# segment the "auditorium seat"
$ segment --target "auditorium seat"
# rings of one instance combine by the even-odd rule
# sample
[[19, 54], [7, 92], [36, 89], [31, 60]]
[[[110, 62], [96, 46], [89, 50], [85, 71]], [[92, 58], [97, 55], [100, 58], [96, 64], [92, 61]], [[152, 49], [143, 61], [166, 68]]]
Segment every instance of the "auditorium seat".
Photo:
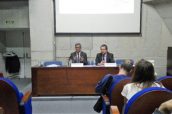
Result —
[[4, 78], [0, 78], [0, 107], [2, 107], [5, 114], [32, 114], [31, 97], [30, 99], [31, 95], [31, 91], [25, 92], [27, 93], [23, 95], [23, 93], [19, 92], [18, 88], [15, 86], [13, 82], [12, 82], [8, 79]]
[[62, 61], [45, 61], [43, 65], [45, 67], [52, 66], [50, 65], [62, 66]]
[[156, 80], [160, 82], [164, 85], [165, 88], [172, 90], [172, 76], [166, 76], [162, 77], [158, 79]]
[[133, 64], [134, 64], [134, 60], [130, 59], [117, 59], [116, 58], [115, 63], [119, 66], [125, 62], [127, 60], [131, 61], [132, 63]]
[[0, 77], [3, 77], [3, 73], [0, 72]]
[[95, 61], [87, 61], [87, 64], [90, 65], [96, 65]]
[[126, 78], [119, 81], [119, 82], [115, 84], [115, 83], [112, 85], [111, 90], [110, 99], [111, 105], [116, 105], [118, 108], [121, 113], [122, 111], [122, 109], [124, 104], [124, 100], [122, 99], [124, 99], [122, 95], [121, 94], [122, 91], [124, 86], [128, 83], [130, 83], [131, 79], [132, 78]]
[[118, 66], [124, 63], [125, 60], [123, 59], [116, 59], [115, 61]]
[[160, 104], [168, 100], [172, 99], [172, 91], [169, 90], [164, 88], [154, 87], [150, 87], [152, 88], [148, 88], [144, 89], [141, 91], [135, 94], [127, 103], [124, 110], [124, 114], [152, 114], [156, 108], [157, 108], [161, 105]]
[[109, 98], [108, 98], [105, 100], [103, 100], [107, 102], [105, 103], [104, 101], [103, 106], [103, 114], [108, 114], [105, 112], [107, 112], [111, 109], [107, 109], [110, 107], [108, 106], [104, 106], [107, 104], [109, 104], [107, 103], [109, 100], [109, 103], [111, 106], [117, 106], [120, 113], [121, 111], [122, 113], [122, 109], [124, 104], [124, 99], [122, 95], [121, 94], [122, 91], [124, 86], [125, 85], [131, 81], [131, 78], [127, 77], [121, 77], [120, 79], [120, 75], [118, 79], [117, 77], [117, 80], [113, 82], [111, 87], [110, 90]]

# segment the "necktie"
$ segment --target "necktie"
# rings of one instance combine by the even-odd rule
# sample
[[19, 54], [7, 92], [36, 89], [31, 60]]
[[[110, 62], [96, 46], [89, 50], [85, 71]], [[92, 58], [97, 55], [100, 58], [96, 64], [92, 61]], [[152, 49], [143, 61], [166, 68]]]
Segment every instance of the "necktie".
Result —
[[102, 56], [102, 61], [104, 61], [104, 53]]
[[77, 63], [80, 63], [79, 53], [77, 53]]

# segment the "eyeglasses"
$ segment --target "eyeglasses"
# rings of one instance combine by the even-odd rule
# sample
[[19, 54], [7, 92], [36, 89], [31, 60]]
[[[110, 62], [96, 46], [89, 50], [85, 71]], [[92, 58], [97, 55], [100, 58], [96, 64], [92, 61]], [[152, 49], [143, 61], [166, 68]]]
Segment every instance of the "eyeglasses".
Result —
[[105, 49], [99, 49], [102, 50], [107, 50]]

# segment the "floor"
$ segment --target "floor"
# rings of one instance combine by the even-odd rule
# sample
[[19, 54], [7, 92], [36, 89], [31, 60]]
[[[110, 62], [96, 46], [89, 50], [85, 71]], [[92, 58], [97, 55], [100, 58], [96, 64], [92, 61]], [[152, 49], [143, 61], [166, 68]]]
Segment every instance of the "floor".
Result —
[[[32, 102], [33, 114], [96, 114], [98, 113], [94, 112], [93, 107], [96, 102], [98, 98], [98, 96], [63, 96], [54, 97], [32, 97]], [[30, 89], [31, 89], [31, 80], [29, 79], [12, 79], [12, 81], [16, 84], [20, 91], [25, 92]]]
[[96, 114], [93, 109], [94, 104], [96, 103], [97, 97], [93, 96], [95, 97], [90, 96], [88, 97], [79, 96], [75, 97], [73, 96], [69, 96], [67, 97], [57, 97], [47, 98], [49, 97], [41, 98], [33, 98], [32, 107], [33, 105], [33, 114]]

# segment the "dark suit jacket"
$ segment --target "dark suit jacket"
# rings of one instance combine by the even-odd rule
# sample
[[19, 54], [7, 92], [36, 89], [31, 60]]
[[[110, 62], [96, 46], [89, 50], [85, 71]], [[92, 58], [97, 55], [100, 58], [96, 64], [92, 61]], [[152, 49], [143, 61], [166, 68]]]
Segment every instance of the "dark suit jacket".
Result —
[[[84, 60], [79, 62], [84, 63], [84, 65], [87, 65], [87, 54], [85, 52], [81, 51], [80, 53], [80, 57], [84, 58]], [[72, 53], [71, 54], [69, 58], [71, 61], [72, 59], [72, 63], [77, 63], [77, 58], [76, 60], [77, 54], [78, 53], [74, 52]]]
[[[114, 63], [114, 59], [113, 54], [108, 52], [107, 54], [106, 61], [108, 63]], [[98, 53], [96, 57], [96, 61], [95, 59], [96, 63], [96, 65], [99, 63], [101, 63], [103, 54], [102, 53]]]

